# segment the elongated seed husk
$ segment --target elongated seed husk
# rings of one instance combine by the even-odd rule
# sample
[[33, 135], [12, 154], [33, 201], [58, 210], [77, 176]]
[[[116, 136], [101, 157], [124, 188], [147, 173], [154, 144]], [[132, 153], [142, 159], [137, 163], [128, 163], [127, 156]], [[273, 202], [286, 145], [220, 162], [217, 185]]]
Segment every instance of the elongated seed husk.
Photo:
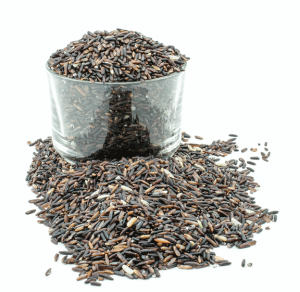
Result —
[[137, 220], [137, 218], [133, 217], [135, 218], [133, 218], [127, 223], [127, 227], [131, 227]]
[[50, 268], [46, 271], [45, 275], [48, 276], [51, 274], [51, 268]]
[[130, 274], [130, 275], [134, 273], [134, 270], [133, 270], [127, 266], [125, 265], [122, 266], [122, 267], [125, 272], [125, 273]]
[[156, 242], [165, 243], [169, 243], [171, 242], [163, 238], [156, 238], [154, 239]]
[[193, 266], [189, 265], [178, 265], [178, 268], [183, 269], [193, 269]]
[[100, 283], [96, 281], [91, 281], [90, 284], [94, 286], [101, 286], [101, 283]]

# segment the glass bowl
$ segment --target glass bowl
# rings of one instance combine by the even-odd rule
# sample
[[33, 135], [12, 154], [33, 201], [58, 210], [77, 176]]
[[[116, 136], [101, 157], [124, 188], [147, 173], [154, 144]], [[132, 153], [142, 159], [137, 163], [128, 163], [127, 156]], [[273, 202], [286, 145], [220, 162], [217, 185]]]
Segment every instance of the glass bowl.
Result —
[[55, 73], [46, 65], [50, 91], [52, 118], [52, 140], [55, 148], [68, 162], [83, 161], [108, 158], [108, 159], [139, 156], [154, 156], [168, 159], [173, 155], [179, 146], [181, 138], [181, 118], [185, 71], [178, 72], [163, 77], [142, 82], [105, 83], [75, 80]]

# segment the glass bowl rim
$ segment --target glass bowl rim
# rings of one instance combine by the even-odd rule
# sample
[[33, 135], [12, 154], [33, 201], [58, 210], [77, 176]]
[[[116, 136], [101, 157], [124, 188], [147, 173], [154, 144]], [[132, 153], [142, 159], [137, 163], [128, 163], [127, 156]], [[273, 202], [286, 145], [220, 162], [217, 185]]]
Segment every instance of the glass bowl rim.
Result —
[[138, 85], [157, 81], [175, 77], [185, 73], [185, 70], [187, 66], [187, 60], [182, 67], [184, 70], [184, 71], [176, 72], [173, 73], [167, 76], [161, 77], [154, 79], [149, 80], [145, 80], [145, 82], [141, 83], [141, 81], [129, 82], [104, 82], [106, 83], [100, 82], [93, 82], [86, 80], [79, 80], [70, 78], [54, 73], [55, 72], [51, 70], [48, 65], [48, 61], [47, 61], [45, 66], [48, 73], [56, 77], [66, 80], [66, 81], [81, 82], [84, 84], [103, 85]]

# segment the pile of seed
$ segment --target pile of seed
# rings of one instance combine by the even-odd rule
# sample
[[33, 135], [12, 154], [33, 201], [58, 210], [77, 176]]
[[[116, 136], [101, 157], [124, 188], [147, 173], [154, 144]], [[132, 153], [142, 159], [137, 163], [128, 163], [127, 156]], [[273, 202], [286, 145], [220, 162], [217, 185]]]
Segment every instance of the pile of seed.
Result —
[[[247, 167], [247, 168], [250, 172], [254, 172], [255, 171], [252, 167], [247, 166], [247, 165], [255, 166], [257, 164], [256, 163], [252, 161], [248, 161], [246, 162], [244, 158], [239, 158], [238, 160], [234, 159], [228, 160], [230, 161], [225, 161], [228, 166], [231, 165], [232, 168], [241, 168], [243, 169]], [[265, 148], [264, 149], [265, 151], [269, 151], [268, 153], [262, 152], [261, 151], [262, 160], [268, 162], [269, 156], [270, 158], [271, 153], [267, 147], [266, 149], [266, 147], [268, 143], [266, 141], [264, 144]], [[190, 137], [192, 136], [186, 133], [187, 132], [182, 132], [181, 139], [182, 142], [188, 142]], [[233, 134], [229, 134], [230, 137], [235, 137], [233, 138], [228, 139], [228, 141], [235, 141], [238, 136], [239, 135]], [[252, 160], [260, 160], [260, 157], [256, 156], [253, 156], [249, 158]], [[243, 148], [240, 152], [244, 153], [249, 149], [247, 148]], [[250, 151], [255, 152], [259, 149], [256, 148], [250, 148]], [[198, 139], [202, 140], [203, 138], [199, 136], [195, 136], [196, 139]], [[237, 148], [233, 150], [237, 152], [240, 150]], [[238, 161], [239, 159], [240, 163], [238, 167], [234, 167], [238, 165]], [[260, 146], [260, 143], [258, 143], [258, 146]], [[252, 191], [249, 193], [253, 193]]]
[[[61, 251], [63, 264], [76, 264], [73, 270], [79, 273], [77, 280], [82, 280], [93, 285], [101, 285], [99, 281], [106, 279], [112, 280], [112, 275], [126, 276], [131, 279], [146, 279], [160, 276], [160, 270], [175, 268], [188, 269], [230, 265], [230, 262], [216, 255], [213, 249], [221, 245], [225, 245], [242, 249], [256, 244], [253, 235], [262, 231], [261, 225], [267, 222], [276, 221], [278, 211], [270, 211], [257, 205], [254, 197], [249, 196], [248, 191], [256, 192], [259, 186], [247, 169], [241, 170], [231, 164], [216, 162], [217, 157], [224, 157], [238, 149], [235, 141], [215, 141], [211, 144], [182, 144], [173, 157], [168, 161], [150, 157], [135, 157], [127, 159], [103, 161], [95, 160], [72, 165], [63, 160], [55, 150], [50, 137], [44, 140], [39, 139], [30, 145], [36, 148], [31, 166], [26, 178], [37, 198], [29, 201], [41, 210], [35, 215], [39, 218], [38, 222], [47, 226], [53, 243], [63, 243], [67, 250]], [[56, 254], [55, 261], [60, 255]]]
[[110, 32], [104, 31], [87, 32], [80, 40], [71, 42], [64, 48], [57, 51], [51, 55], [48, 64], [49, 68], [57, 74], [70, 78], [95, 82], [128, 82], [149, 80], [167, 76], [173, 73], [183, 71], [184, 64], [190, 59], [184, 55], [180, 54], [180, 51], [173, 46], [165, 46], [161, 43], [143, 35], [139, 32], [119, 29]]

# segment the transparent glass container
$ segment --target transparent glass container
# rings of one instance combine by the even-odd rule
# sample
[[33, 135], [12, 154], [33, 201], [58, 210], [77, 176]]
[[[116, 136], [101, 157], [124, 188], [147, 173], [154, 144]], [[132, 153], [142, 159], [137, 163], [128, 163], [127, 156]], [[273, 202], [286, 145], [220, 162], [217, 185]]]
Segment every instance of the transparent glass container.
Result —
[[166, 159], [172, 156], [180, 145], [181, 135], [181, 118], [185, 71], [174, 73], [168, 76], [142, 82], [105, 83], [75, 80], [54, 73], [46, 66], [50, 91], [52, 118], [52, 137], [55, 149], [66, 159], [70, 162], [109, 158], [116, 158], [140, 156], [154, 156]]

